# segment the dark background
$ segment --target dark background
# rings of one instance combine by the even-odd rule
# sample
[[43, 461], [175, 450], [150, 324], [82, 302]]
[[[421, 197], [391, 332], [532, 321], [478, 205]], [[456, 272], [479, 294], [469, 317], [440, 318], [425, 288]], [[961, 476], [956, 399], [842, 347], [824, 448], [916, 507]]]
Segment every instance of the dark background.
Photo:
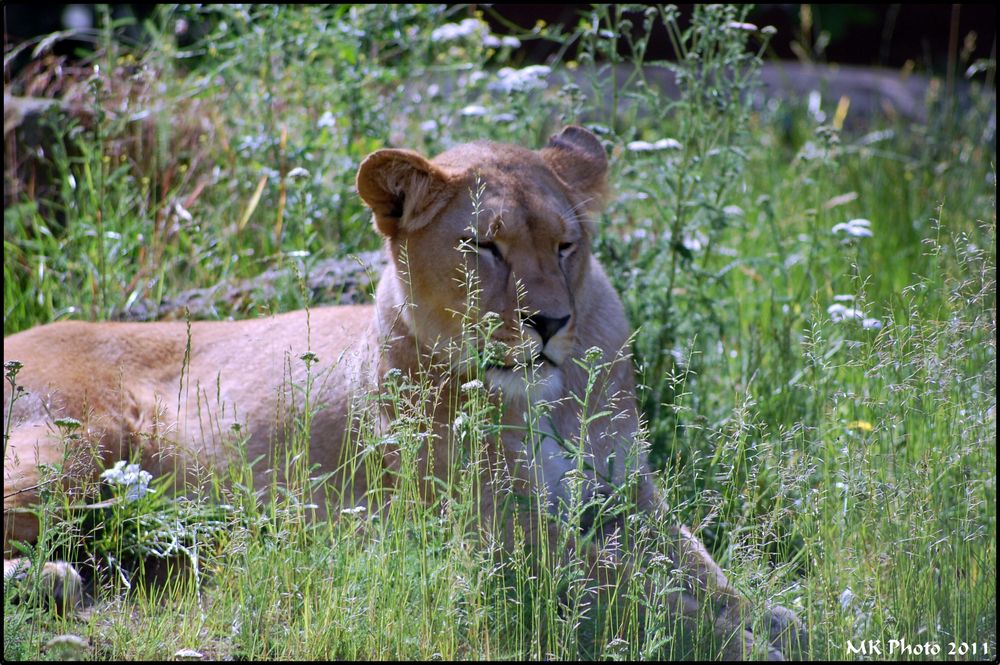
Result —
[[[972, 45], [970, 60], [995, 57], [996, 12], [993, 4], [887, 4], [828, 5], [767, 4], [756, 6], [747, 19], [759, 26], [772, 25], [778, 30], [771, 43], [771, 55], [781, 59], [805, 58], [816, 61], [901, 68], [911, 61], [917, 71], [940, 74], [946, 71], [952, 34], [956, 39], [956, 52]], [[478, 6], [496, 34], [510, 34], [512, 24], [528, 30], [541, 18], [550, 25], [575, 26], [581, 13], [588, 11], [589, 5], [513, 4], [489, 4]], [[27, 38], [65, 29], [64, 16], [69, 5], [51, 4], [6, 4], [3, 9], [5, 49]], [[524, 40], [522, 54], [525, 63], [541, 62], [558, 47], [543, 40]], [[653, 33], [648, 59], [671, 59], [673, 55], [665, 33]], [[150, 5], [115, 5], [110, 11], [114, 17], [133, 15], [140, 21], [154, 11]], [[69, 55], [87, 44], [67, 40], [56, 45], [55, 53]], [[691, 13], [692, 5], [679, 5], [683, 26]], [[136, 26], [125, 29], [131, 38], [139, 38], [141, 29]], [[825, 32], [829, 41], [823, 50], [815, 48]], [[75, 5], [94, 16], [93, 5]], [[641, 26], [641, 15], [635, 14], [632, 22]], [[458, 12], [454, 20], [460, 20], [466, 14]], [[967, 38], [974, 32], [974, 43]]]
[[[813, 61], [863, 65], [880, 65], [899, 69], [910, 60], [918, 70], [942, 74], [946, 68], [953, 21], [957, 26], [957, 47], [960, 52], [969, 33], [976, 32], [975, 46], [970, 59], [995, 57], [996, 10], [994, 5], [902, 4], [806, 5], [805, 15], [811, 15], [811, 31], [803, 35], [803, 4], [765, 4], [755, 6], [746, 20], [760, 27], [771, 25], [779, 31], [771, 40], [771, 55], [781, 59], [796, 59], [793, 42], [804, 48]], [[588, 5], [556, 5], [500, 4], [484, 9], [487, 19], [497, 33], [505, 32], [502, 20], [492, 17], [493, 13], [529, 30], [539, 18], [550, 24], [574, 25]], [[650, 59], [673, 59], [673, 52], [663, 30], [653, 34], [648, 53]], [[556, 49], [540, 42], [525, 43], [531, 61], [541, 60]], [[829, 34], [829, 42], [823, 52], [817, 53], [812, 50], [823, 31]], [[692, 4], [680, 4], [681, 25], [686, 26], [692, 11]], [[634, 24], [641, 25], [641, 15], [635, 14], [632, 18]]]

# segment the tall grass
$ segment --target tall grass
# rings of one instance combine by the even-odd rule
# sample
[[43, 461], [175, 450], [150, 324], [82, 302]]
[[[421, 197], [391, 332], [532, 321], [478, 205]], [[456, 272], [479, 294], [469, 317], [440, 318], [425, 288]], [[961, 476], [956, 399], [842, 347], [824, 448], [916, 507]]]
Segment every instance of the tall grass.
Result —
[[[652, 460], [676, 521], [691, 524], [749, 599], [795, 608], [808, 628], [810, 657], [847, 659], [849, 641], [902, 639], [915, 643], [978, 645], [967, 657], [996, 657], [996, 537], [995, 126], [991, 78], [966, 107], [931, 98], [926, 126], [880, 120], [853, 134], [793, 103], [759, 104], [754, 81], [769, 32], [745, 27], [745, 8], [699, 7], [683, 30], [675, 10], [596, 6], [565, 34], [540, 24], [518, 38], [554, 40], [565, 47], [553, 67], [580, 75], [546, 91], [536, 86], [538, 70], [501, 71], [525, 65], [515, 44], [495, 41], [467, 9], [430, 6], [274, 7], [162, 7], [145, 26], [148, 43], [126, 47], [109, 21], [87, 67], [62, 67], [40, 53], [6, 90], [61, 96], [90, 110], [69, 122], [52, 115], [45, 155], [28, 164], [47, 176], [36, 183], [17, 170], [4, 217], [4, 334], [62, 318], [111, 319], [142, 302], [291, 264], [304, 277], [318, 260], [379, 246], [368, 215], [352, 186], [358, 162], [371, 151], [391, 144], [430, 152], [482, 137], [536, 146], [560, 123], [583, 123], [600, 133], [611, 156], [614, 198], [599, 220], [595, 246], [637, 330], [633, 345]], [[562, 658], [715, 657], [710, 631], [686, 635], [634, 579], [623, 582], [614, 607], [595, 611], [577, 562], [530, 554], [523, 538], [483, 544], [475, 535], [480, 440], [497, 427], [497, 415], [474, 387], [464, 394], [455, 472], [437, 500], [425, 503], [412, 461], [429, 429], [421, 404], [436, 393], [428, 377], [395, 377], [382, 394], [357, 401], [359, 451], [397, 444], [403, 462], [392, 497], [373, 490], [367, 509], [332, 505], [337, 520], [309, 520], [318, 487], [307, 447], [311, 417], [324, 406], [311, 398], [312, 373], [289, 406], [282, 483], [260, 492], [251, 482], [258, 460], [240, 459], [184, 500], [171, 498], [168, 479], [154, 479], [155, 494], [110, 509], [84, 510], [57, 489], [44, 495], [42, 540], [27, 552], [39, 560], [62, 556], [90, 562], [96, 604], [89, 614], [61, 617], [24, 601], [5, 583], [4, 659], [53, 657], [63, 648], [91, 658], [165, 658], [186, 647], [218, 658]], [[216, 313], [241, 318], [316, 304], [302, 281]], [[645, 37], [654, 24], [665, 27], [680, 58], [670, 64], [645, 62]], [[671, 100], [645, 81], [649, 67], [669, 67], [676, 75], [681, 97]], [[663, 535], [629, 522], [637, 546], [655, 548]], [[395, 409], [392, 431], [380, 433], [370, 414], [380, 405]], [[665, 591], [678, 581], [655, 564], [647, 571]], [[48, 642], [62, 632], [84, 636], [84, 647]], [[10, 165], [27, 158], [15, 141], [7, 146]], [[347, 459], [375, 485], [374, 467]], [[288, 361], [312, 367], [309, 348]], [[247, 432], [227, 432], [235, 452]]]

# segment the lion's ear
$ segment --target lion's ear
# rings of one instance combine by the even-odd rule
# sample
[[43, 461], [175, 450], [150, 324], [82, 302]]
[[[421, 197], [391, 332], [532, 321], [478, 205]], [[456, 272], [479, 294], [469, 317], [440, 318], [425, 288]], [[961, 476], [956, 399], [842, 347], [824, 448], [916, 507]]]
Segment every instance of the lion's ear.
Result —
[[591, 210], [599, 210], [603, 205], [607, 190], [607, 179], [608, 161], [603, 147], [600, 141], [593, 133], [579, 126], [569, 126], [558, 134], [552, 136], [547, 146], [540, 151], [542, 158], [557, 175], [573, 190], [579, 192], [586, 197], [585, 206]]
[[373, 212], [375, 225], [378, 231], [386, 237], [393, 238], [401, 231], [413, 231], [427, 223], [431, 216], [427, 209], [430, 202], [441, 199], [446, 179], [442, 172], [422, 156], [414, 151], [398, 149], [383, 149], [370, 154], [361, 164], [357, 173], [356, 184], [359, 194]]

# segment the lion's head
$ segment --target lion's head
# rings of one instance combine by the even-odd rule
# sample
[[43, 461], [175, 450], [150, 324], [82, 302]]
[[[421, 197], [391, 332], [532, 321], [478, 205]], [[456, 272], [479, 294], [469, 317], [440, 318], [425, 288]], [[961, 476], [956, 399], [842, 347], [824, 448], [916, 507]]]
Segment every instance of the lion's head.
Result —
[[[598, 138], [581, 127], [567, 127], [538, 152], [507, 144], [479, 142], [458, 146], [430, 160], [411, 150], [380, 149], [363, 161], [356, 180], [359, 193], [373, 211], [375, 227], [386, 239], [392, 261], [380, 287], [379, 299], [390, 299], [399, 309], [399, 322], [429, 351], [446, 354], [452, 369], [464, 372], [472, 365], [470, 356], [485, 350], [486, 383], [508, 396], [523, 395], [528, 377], [545, 399], [561, 392], [564, 372], [577, 346], [578, 297], [591, 266], [591, 231], [587, 214], [601, 208], [606, 186], [607, 159]], [[470, 318], [491, 320], [490, 342], [471, 346], [458, 343], [468, 332]]]

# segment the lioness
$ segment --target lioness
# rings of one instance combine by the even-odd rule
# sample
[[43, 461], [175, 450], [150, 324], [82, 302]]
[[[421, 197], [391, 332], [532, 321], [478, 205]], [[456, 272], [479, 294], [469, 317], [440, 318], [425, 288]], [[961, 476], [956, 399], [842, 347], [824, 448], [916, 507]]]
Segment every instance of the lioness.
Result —
[[[10, 557], [9, 540], [33, 541], [38, 535], [37, 519], [19, 508], [38, 502], [41, 464], [61, 464], [63, 482], [77, 486], [118, 459], [130, 459], [156, 474], [190, 466], [220, 468], [234, 454], [219, 435], [234, 423], [249, 434], [243, 459], [268, 458], [254, 468], [256, 484], [265, 487], [284, 433], [281, 411], [288, 409], [289, 384], [303, 385], [312, 371], [315, 403], [323, 405], [311, 422], [310, 460], [330, 477], [319, 508], [365, 505], [370, 496], [367, 480], [379, 474], [353, 473], [343, 461], [358, 455], [357, 417], [361, 397], [400, 377], [430, 376], [438, 391], [425, 408], [433, 424], [417, 458], [418, 478], [447, 475], [458, 449], [456, 418], [462, 392], [481, 388], [503, 408], [501, 435], [482, 444], [488, 462], [482, 466], [482, 521], [508, 540], [518, 526], [530, 541], [556, 544], [560, 519], [534, 520], [531, 505], [558, 517], [569, 503], [568, 479], [582, 476], [585, 496], [620, 496], [654, 519], [664, 509], [635, 436], [639, 427], [632, 364], [625, 353], [630, 332], [621, 303], [591, 251], [592, 224], [587, 216], [601, 209], [606, 191], [607, 158], [599, 140], [585, 129], [571, 125], [538, 151], [484, 141], [458, 146], [430, 160], [410, 150], [382, 149], [365, 158], [357, 174], [357, 191], [370, 208], [391, 259], [379, 282], [375, 305], [315, 308], [258, 319], [228, 322], [93, 323], [66, 321], [38, 327], [4, 339], [4, 359], [23, 363], [17, 381], [26, 391], [14, 402], [4, 460], [4, 549]], [[708, 601], [728, 659], [754, 653], [755, 636], [745, 628], [751, 611], [697, 539], [682, 527], [673, 527], [672, 564], [687, 571], [687, 590], [670, 595], [671, 610], [691, 622]], [[587, 562], [591, 578], [600, 583], [625, 573], [632, 564], [611, 546], [601, 555], [595, 543]], [[794, 616], [782, 607], [767, 608], [771, 633], [759, 643], [770, 658], [781, 658], [780, 641], [796, 630]], [[391, 485], [402, 456], [388, 436], [378, 461], [383, 484]], [[45, 572], [69, 595], [79, 586], [77, 574], [65, 563], [49, 563]], [[481, 344], [464, 344], [470, 319], [492, 321]], [[65, 441], [53, 423], [63, 417], [83, 422], [82, 435]], [[602, 413], [581, 431], [580, 402], [588, 389], [592, 413]], [[606, 364], [599, 381], [589, 387], [585, 358]], [[392, 407], [385, 405], [375, 418], [383, 435], [392, 429]], [[545, 419], [528, 427], [524, 416], [530, 405], [544, 405]], [[528, 508], [507, 511], [501, 495], [514, 492]], [[582, 450], [583, 464], [559, 442], [575, 437]], [[597, 526], [609, 535], [617, 527], [613, 521]], [[5, 385], [5, 418], [12, 398]], [[21, 562], [5, 560], [5, 574]]]

